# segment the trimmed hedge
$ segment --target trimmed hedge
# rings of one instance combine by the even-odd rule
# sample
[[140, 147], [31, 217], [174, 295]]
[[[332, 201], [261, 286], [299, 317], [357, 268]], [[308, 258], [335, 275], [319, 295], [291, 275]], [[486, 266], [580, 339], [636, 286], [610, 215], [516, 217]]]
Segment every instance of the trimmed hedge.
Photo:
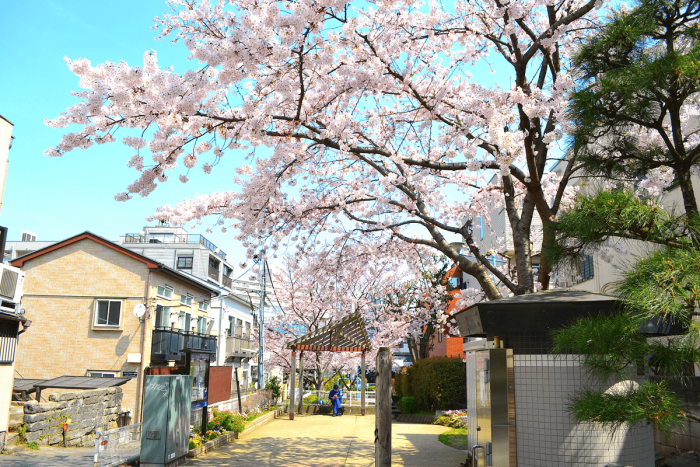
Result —
[[395, 383], [395, 393], [401, 397], [413, 397], [421, 409], [428, 410], [441, 410], [466, 408], [466, 370], [464, 362], [460, 358], [438, 357], [432, 357], [419, 360], [411, 366], [403, 368], [401, 372], [396, 374]]

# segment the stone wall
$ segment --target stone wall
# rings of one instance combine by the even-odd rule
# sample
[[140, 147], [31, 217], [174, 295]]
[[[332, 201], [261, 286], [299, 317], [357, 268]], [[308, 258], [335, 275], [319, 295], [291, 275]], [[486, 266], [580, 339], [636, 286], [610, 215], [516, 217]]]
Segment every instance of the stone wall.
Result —
[[66, 437], [68, 446], [78, 446], [92, 442], [96, 431], [103, 431], [117, 427], [117, 420], [121, 411], [121, 404], [123, 396], [122, 388], [118, 387], [89, 390], [75, 393], [67, 393], [57, 396], [51, 395], [48, 402], [38, 402], [34, 401], [26, 403], [24, 407], [24, 422], [27, 428], [26, 441], [46, 445], [63, 444], [63, 424], [68, 423]]

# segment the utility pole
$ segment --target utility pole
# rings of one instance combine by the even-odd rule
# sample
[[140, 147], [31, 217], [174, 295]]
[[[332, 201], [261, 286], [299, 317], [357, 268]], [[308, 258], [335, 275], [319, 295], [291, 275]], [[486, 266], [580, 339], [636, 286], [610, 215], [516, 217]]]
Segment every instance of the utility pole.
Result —
[[267, 262], [264, 256], [266, 250], [262, 250], [258, 258], [258, 262], [262, 264], [262, 270], [260, 278], [259, 326], [259, 344], [258, 367], [258, 388], [263, 389], [265, 380], [264, 375], [263, 354], [264, 356], [264, 326], [265, 322], [264, 317], [265, 296], [266, 292], [265, 287]]

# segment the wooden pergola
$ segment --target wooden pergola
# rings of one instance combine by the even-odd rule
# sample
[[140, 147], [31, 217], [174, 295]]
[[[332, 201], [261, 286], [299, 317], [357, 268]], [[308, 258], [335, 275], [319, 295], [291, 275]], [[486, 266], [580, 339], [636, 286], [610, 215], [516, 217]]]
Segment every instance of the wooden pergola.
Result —
[[365, 353], [370, 349], [369, 340], [364, 323], [359, 312], [350, 315], [334, 324], [330, 324], [313, 332], [304, 335], [288, 343], [285, 347], [292, 350], [290, 382], [290, 394], [289, 417], [293, 421], [295, 410], [295, 396], [296, 362], [297, 351], [300, 351], [300, 402], [303, 396], [303, 351], [343, 352], [361, 352], [361, 414], [365, 416], [365, 384], [366, 374]]

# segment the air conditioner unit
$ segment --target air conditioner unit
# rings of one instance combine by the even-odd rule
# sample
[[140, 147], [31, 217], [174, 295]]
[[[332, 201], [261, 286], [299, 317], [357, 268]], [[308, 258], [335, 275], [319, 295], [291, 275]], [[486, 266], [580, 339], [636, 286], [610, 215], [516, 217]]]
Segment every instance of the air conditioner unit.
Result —
[[7, 312], [15, 313], [19, 311], [19, 307], [23, 294], [23, 287], [25, 272], [20, 269], [0, 262], [0, 299], [1, 301], [0, 310]]

